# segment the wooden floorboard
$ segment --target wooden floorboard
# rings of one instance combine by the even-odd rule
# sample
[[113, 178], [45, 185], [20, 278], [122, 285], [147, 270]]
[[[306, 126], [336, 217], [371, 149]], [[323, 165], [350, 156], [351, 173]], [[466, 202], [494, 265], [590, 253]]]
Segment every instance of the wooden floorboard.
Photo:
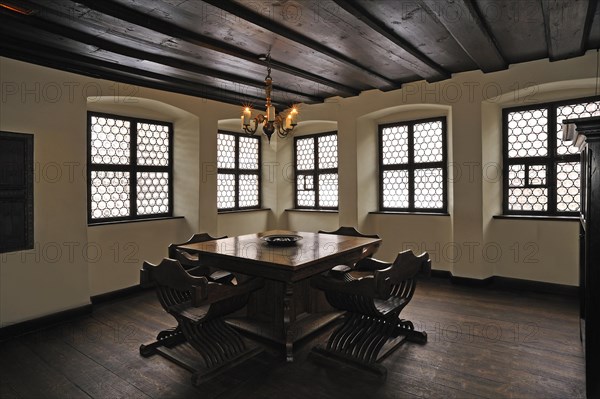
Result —
[[317, 363], [307, 358], [311, 348], [327, 339], [334, 326], [307, 338], [298, 345], [294, 363], [286, 363], [279, 347], [259, 341], [266, 349], [264, 353], [199, 387], [190, 384], [190, 373], [159, 356], [140, 357], [138, 350], [140, 344], [151, 342], [158, 331], [175, 325], [174, 320], [162, 310], [154, 294], [147, 292], [96, 306], [91, 316], [0, 343], [0, 397], [10, 399], [31, 398], [266, 398], [304, 399], [308, 397], [331, 398], [541, 398], [585, 398], [584, 363], [579, 334], [577, 300], [553, 295], [511, 292], [483, 287], [467, 287], [452, 285], [444, 280], [433, 279], [419, 283], [413, 299], [401, 316], [414, 321], [417, 328], [427, 330], [429, 341], [424, 346], [408, 342], [381, 363], [388, 369], [388, 378], [383, 381], [345, 366], [334, 367]]

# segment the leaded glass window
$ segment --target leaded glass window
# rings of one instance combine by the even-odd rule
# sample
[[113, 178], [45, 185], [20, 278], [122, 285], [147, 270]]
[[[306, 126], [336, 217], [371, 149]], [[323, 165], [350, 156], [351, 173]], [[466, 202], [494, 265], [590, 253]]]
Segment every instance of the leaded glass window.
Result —
[[127, 220], [163, 216], [172, 216], [172, 153], [173, 125], [167, 122], [153, 121], [107, 114], [88, 112], [88, 222], [92, 224], [101, 222]]
[[544, 215], [559, 216], [575, 215], [579, 212], [580, 196], [580, 163], [578, 151], [571, 143], [562, 141], [562, 120], [600, 115], [600, 97], [596, 97], [533, 105], [503, 110], [504, 147], [504, 214]]
[[260, 164], [260, 155], [261, 143], [259, 137], [242, 135], [220, 131], [217, 137], [217, 166], [218, 170], [217, 183], [217, 207], [219, 211], [261, 208], [260, 190], [260, 177], [261, 173]]
[[337, 132], [329, 132], [295, 138], [295, 166], [296, 208], [315, 209], [329, 209], [334, 210], [338, 208], [338, 159]]
[[446, 118], [441, 118], [393, 123], [379, 126], [380, 176], [380, 211], [429, 212], [443, 213], [447, 212], [446, 173]]

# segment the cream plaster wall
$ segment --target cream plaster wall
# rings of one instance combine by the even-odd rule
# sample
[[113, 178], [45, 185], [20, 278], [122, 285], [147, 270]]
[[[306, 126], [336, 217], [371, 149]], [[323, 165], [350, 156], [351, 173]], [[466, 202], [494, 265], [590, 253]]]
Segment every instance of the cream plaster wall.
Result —
[[86, 100], [70, 101], [68, 97], [60, 94], [57, 89], [65, 79], [63, 72], [40, 68], [29, 64], [0, 59], [0, 77], [2, 85], [2, 101], [0, 105], [0, 130], [34, 134], [34, 234], [35, 248], [31, 250], [0, 254], [0, 326], [83, 305], [89, 303], [88, 273], [86, 239], [87, 222], [86, 215], [86, 188], [81, 168], [86, 164]]
[[[218, 230], [216, 211], [216, 177], [210, 168], [216, 164], [216, 122], [238, 112], [238, 107], [192, 97], [90, 78], [8, 59], [0, 58], [0, 74], [2, 93], [0, 112], [0, 130], [34, 134], [34, 159], [37, 170], [34, 190], [35, 232], [35, 250], [0, 254], [0, 327], [91, 303], [91, 296], [135, 285], [139, 280], [139, 268], [143, 260], [158, 262], [166, 253], [166, 244], [186, 240], [192, 233], [201, 230], [216, 234]], [[86, 193], [86, 112], [92, 110], [171, 121], [175, 124], [174, 167], [175, 214], [185, 218], [88, 227]]]
[[[294, 152], [293, 138], [287, 138], [277, 140], [277, 153], [276, 170], [278, 195], [277, 196], [278, 204], [276, 214], [276, 219], [280, 228], [298, 231], [336, 230], [339, 225], [339, 212], [285, 211], [294, 208]], [[326, 119], [327, 115], [331, 118], [335, 108], [328, 104], [324, 104], [325, 112], [317, 107], [311, 106], [306, 106], [301, 109], [303, 120], [299, 123], [294, 132], [294, 137], [300, 137], [306, 135], [334, 131], [338, 131], [338, 151], [341, 165], [341, 156], [343, 144], [343, 140], [339, 133], [338, 124], [333, 120]], [[340, 208], [343, 204], [344, 197], [353, 196], [349, 188], [341, 184], [343, 169], [339, 168], [340, 189], [339, 196]]]
[[502, 179], [499, 171], [502, 164], [502, 145], [501, 114], [502, 108], [517, 106], [527, 103], [541, 103], [589, 96], [594, 95], [595, 78], [584, 78], [565, 81], [539, 84], [512, 91], [482, 102], [482, 128], [483, 136], [482, 159], [483, 225], [484, 242], [481, 248], [486, 254], [484, 261], [487, 265], [486, 270], [493, 270], [493, 275], [530, 280], [560, 283], [570, 285], [578, 285], [578, 263], [574, 260], [578, 259], [579, 253], [578, 243], [579, 225], [577, 221], [571, 222], [544, 220], [528, 220], [494, 219], [493, 216], [502, 213]]
[[[89, 297], [135, 284], [141, 260], [159, 261], [169, 242], [183, 241], [195, 231], [232, 235], [272, 228], [305, 230], [334, 229], [341, 225], [357, 226], [363, 232], [380, 234], [385, 241], [377, 256], [391, 260], [397, 251], [410, 246], [432, 252], [434, 268], [452, 271], [455, 275], [476, 278], [498, 275], [573, 285], [577, 284], [577, 222], [493, 220], [501, 208], [501, 180], [490, 176], [500, 159], [500, 108], [592, 94], [596, 67], [594, 53], [557, 63], [543, 60], [511, 66], [508, 70], [487, 74], [476, 71], [458, 74], [449, 80], [433, 84], [418, 82], [390, 92], [370, 91], [353, 98], [330, 98], [323, 104], [303, 105], [297, 135], [338, 130], [340, 192], [338, 213], [287, 212], [293, 205], [293, 139], [276, 139], [263, 145], [264, 203], [270, 211], [218, 214], [216, 207], [216, 132], [219, 127], [237, 128], [239, 107], [188, 96], [105, 81], [0, 58], [1, 99], [0, 106], [0, 130], [34, 133], [36, 172], [35, 195], [35, 250], [0, 254], [0, 327], [89, 303]], [[167, 119], [175, 123], [175, 213], [185, 218], [88, 227], [86, 216], [86, 110], [113, 110], [118, 114]], [[440, 115], [448, 117], [449, 139], [449, 216], [370, 214], [377, 209], [377, 124]], [[492, 252], [499, 247], [500, 256]], [[102, 255], [93, 252], [99, 248]]]
[[[239, 212], [229, 213], [219, 213], [217, 217], [217, 228], [219, 236], [233, 236], [252, 233], [253, 232], [270, 230], [276, 228], [274, 212], [277, 207], [277, 184], [278, 180], [276, 158], [276, 141], [274, 137], [271, 144], [259, 130], [256, 134], [261, 138], [262, 184], [262, 207], [266, 209], [262, 211]], [[218, 120], [218, 129], [236, 133], [243, 133], [240, 124], [240, 118], [230, 119]]]

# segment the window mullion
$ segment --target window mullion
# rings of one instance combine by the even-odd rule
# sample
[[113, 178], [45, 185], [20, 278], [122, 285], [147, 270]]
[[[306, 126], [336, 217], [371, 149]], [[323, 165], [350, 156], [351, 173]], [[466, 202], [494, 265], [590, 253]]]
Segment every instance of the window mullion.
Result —
[[129, 167], [130, 175], [130, 217], [137, 217], [137, 172], [136, 174], [137, 166], [137, 129], [138, 125], [135, 120], [129, 120], [130, 124], [130, 163]]
[[236, 135], [234, 142], [234, 177], [234, 197], [235, 195], [234, 201], [234, 205], [235, 209], [240, 209], [239, 197], [240, 181], [239, 183], [240, 177], [239, 154], [240, 140], [240, 136]]
[[320, 172], [318, 168], [319, 162], [318, 141], [318, 137], [313, 137], [314, 154], [314, 158], [313, 181], [313, 187], [315, 191], [315, 205], [314, 203], [315, 208], [319, 208], [319, 178]]
[[409, 201], [408, 208], [411, 212], [415, 210], [415, 173], [414, 150], [415, 143], [414, 140], [414, 123], [408, 124], [408, 143], [409, 141], [408, 150], [408, 201]]
[[548, 141], [549, 139], [548, 148], [548, 153], [546, 182], [548, 189], [548, 206], [547, 210], [549, 214], [556, 214], [557, 210], [557, 189], [556, 166], [557, 149], [556, 114], [556, 105], [548, 106]]

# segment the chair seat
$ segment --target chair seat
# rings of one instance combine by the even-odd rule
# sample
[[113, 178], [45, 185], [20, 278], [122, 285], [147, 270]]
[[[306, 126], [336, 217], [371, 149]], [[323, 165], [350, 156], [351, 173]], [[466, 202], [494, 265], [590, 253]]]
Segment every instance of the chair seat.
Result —
[[[158, 298], [164, 310], [177, 319], [177, 327], [158, 332], [156, 341], [140, 346], [140, 354], [145, 357], [158, 353], [193, 372], [191, 381], [197, 385], [214, 377], [220, 373], [259, 353], [263, 350], [242, 337], [224, 321], [224, 317], [242, 308], [247, 304], [250, 293], [262, 287], [264, 283], [261, 279], [249, 278], [235, 285], [231, 281], [234, 276], [227, 272], [216, 272], [209, 276], [198, 276], [194, 274], [203, 267], [186, 270], [178, 260], [166, 258], [157, 266], [144, 261], [140, 275], [141, 281], [146, 284], [155, 284]], [[186, 345], [195, 350], [198, 356], [183, 356], [184, 347], [179, 345]]]
[[193, 323], [197, 323], [205, 318], [210, 308], [210, 304], [204, 305], [197, 307], [192, 306], [192, 300], [173, 305], [169, 307], [169, 312], [172, 314], [176, 314], [187, 319]]
[[430, 272], [430, 261], [427, 252], [417, 257], [409, 250], [398, 254], [394, 262], [390, 263], [371, 258], [363, 258], [354, 265], [339, 265], [310, 281], [314, 287], [323, 290], [328, 301], [334, 307], [348, 312], [344, 323], [333, 331], [327, 342], [314, 348], [310, 355], [318, 359], [349, 363], [382, 376], [387, 375], [387, 370], [379, 364], [389, 353], [407, 341], [423, 344], [427, 342], [427, 333], [415, 330], [414, 325], [410, 320], [400, 319], [400, 313], [409, 303], [415, 290], [417, 274]]
[[188, 252], [184, 251], [180, 251], [181, 255], [187, 260], [191, 262], [198, 262], [199, 258], [200, 257], [196, 254], [192, 254]]
[[394, 313], [403, 308], [410, 300], [406, 298], [400, 297], [392, 297], [386, 300], [376, 299], [373, 300], [375, 308], [386, 318], [389, 314], [394, 318], [398, 318]]

